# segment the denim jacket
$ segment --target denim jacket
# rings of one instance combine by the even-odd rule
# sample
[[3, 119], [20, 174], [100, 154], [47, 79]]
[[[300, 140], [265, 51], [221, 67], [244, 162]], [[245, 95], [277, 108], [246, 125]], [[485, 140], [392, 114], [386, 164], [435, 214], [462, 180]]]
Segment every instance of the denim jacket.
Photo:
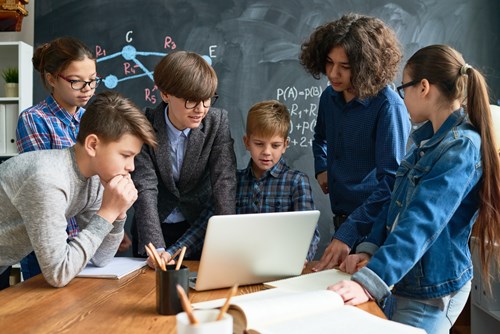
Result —
[[390, 200], [384, 207], [366, 241], [358, 246], [356, 251], [374, 254], [366, 266], [353, 275], [352, 279], [363, 285], [380, 304], [391, 292], [389, 287], [394, 285], [393, 293], [401, 296], [419, 299], [439, 298], [458, 290], [472, 278], [472, 265], [468, 242], [479, 205], [479, 192], [482, 173], [480, 148], [482, 139], [461, 109], [451, 114], [434, 135], [431, 122], [425, 124], [413, 133], [412, 138], [415, 144], [402, 162], [397, 172], [395, 185]]

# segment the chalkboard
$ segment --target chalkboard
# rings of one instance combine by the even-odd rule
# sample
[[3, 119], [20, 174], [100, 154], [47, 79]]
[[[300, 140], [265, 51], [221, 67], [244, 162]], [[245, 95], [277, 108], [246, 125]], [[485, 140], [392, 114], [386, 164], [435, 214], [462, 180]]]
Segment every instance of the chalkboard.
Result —
[[[500, 0], [398, 0], [394, 1], [374, 0], [280, 0], [266, 1], [244, 0], [154, 0], [140, 1], [128, 0], [114, 1], [92, 0], [44, 0], [35, 2], [35, 46], [60, 36], [70, 35], [80, 39], [95, 50], [98, 56], [98, 73], [106, 80], [97, 90], [114, 89], [133, 99], [141, 107], [150, 106], [159, 101], [159, 92], [155, 91], [152, 76], [153, 68], [162, 56], [174, 50], [190, 50], [205, 56], [217, 72], [219, 80], [217, 107], [228, 109], [239, 169], [245, 167], [249, 158], [242, 142], [247, 111], [253, 103], [267, 99], [278, 99], [288, 105], [292, 115], [291, 144], [285, 155], [289, 165], [308, 174], [312, 182], [315, 202], [322, 213], [320, 221], [321, 249], [329, 242], [331, 214], [328, 198], [320, 190], [315, 181], [311, 145], [319, 96], [327, 84], [326, 80], [315, 80], [303, 70], [298, 60], [300, 45], [318, 25], [338, 18], [349, 11], [379, 17], [395, 29], [404, 49], [405, 59], [423, 46], [439, 43], [448, 44], [461, 51], [468, 62], [485, 73], [496, 100], [500, 94], [500, 70], [498, 62], [500, 51], [498, 16], [500, 12]], [[42, 100], [47, 94], [35, 72], [34, 102]]]

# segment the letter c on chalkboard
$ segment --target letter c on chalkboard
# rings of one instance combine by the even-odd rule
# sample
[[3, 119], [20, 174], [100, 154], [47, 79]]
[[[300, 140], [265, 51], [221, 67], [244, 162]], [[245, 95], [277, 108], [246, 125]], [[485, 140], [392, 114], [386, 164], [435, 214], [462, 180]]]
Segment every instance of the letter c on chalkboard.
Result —
[[132, 31], [128, 31], [126, 34], [126, 42], [130, 43], [131, 41], [132, 43], [133, 38], [129, 36], [134, 32]]

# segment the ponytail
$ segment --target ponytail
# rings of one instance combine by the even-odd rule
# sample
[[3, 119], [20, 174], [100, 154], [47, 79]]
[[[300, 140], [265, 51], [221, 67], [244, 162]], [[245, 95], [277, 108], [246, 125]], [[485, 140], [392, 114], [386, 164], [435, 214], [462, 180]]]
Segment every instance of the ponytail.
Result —
[[500, 242], [500, 161], [490, 108], [486, 83], [481, 73], [473, 68], [468, 68], [466, 71], [468, 77], [467, 88], [467, 111], [471, 122], [478, 130], [482, 138], [481, 145], [482, 166], [483, 170], [480, 198], [479, 213], [475, 224], [473, 228], [473, 235], [476, 239], [483, 276], [489, 290], [491, 288], [490, 277], [490, 264], [493, 260], [496, 264], [494, 267], [500, 268], [500, 250], [495, 248], [495, 244]]
[[462, 56], [454, 49], [445, 45], [431, 45], [416, 52], [408, 61], [406, 67], [414, 81], [425, 78], [437, 87], [445, 99], [451, 103], [456, 100], [463, 101], [471, 123], [475, 126], [481, 137], [481, 146], [482, 174], [478, 216], [473, 228], [472, 234], [477, 240], [477, 244], [483, 277], [487, 287], [491, 288], [490, 277], [490, 263], [494, 262], [500, 269], [500, 250], [495, 250], [495, 244], [500, 244], [500, 159], [493, 127], [493, 123], [490, 109], [487, 85], [484, 78], [479, 71], [466, 64]]

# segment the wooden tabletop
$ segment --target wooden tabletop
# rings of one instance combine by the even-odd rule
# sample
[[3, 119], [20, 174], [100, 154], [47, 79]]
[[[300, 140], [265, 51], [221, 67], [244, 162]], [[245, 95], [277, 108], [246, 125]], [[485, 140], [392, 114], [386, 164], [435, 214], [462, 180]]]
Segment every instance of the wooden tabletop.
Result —
[[[65, 288], [54, 288], [47, 284], [41, 274], [37, 276], [0, 292], [0, 321], [2, 333], [61, 333], [65, 332], [78, 333], [144, 333], [148, 332], [175, 333], [175, 316], [166, 316], [158, 315], [156, 311], [155, 280], [154, 271], [145, 267], [119, 280], [88, 278], [75, 278]], [[227, 289], [199, 292], [190, 289], [189, 298], [192, 303], [216, 299], [225, 298], [227, 294]], [[358, 306], [363, 310], [384, 318], [382, 311], [373, 301]], [[238, 295], [259, 291], [264, 288], [262, 284], [239, 287]], [[198, 262], [184, 261], [192, 272], [197, 270]], [[304, 272], [310, 272], [309, 266]]]

